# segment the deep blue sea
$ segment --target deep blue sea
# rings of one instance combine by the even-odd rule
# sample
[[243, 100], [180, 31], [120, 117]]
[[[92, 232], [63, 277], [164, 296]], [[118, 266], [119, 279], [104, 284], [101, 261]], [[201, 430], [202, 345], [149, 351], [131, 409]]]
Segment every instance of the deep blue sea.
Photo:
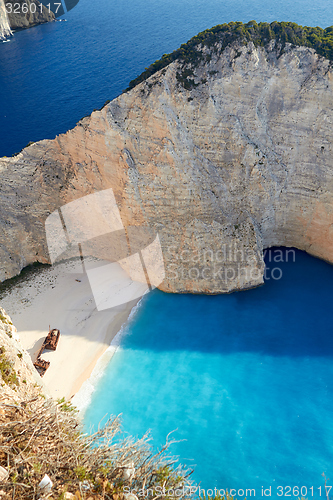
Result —
[[[129, 433], [140, 437], [151, 428], [154, 446], [159, 447], [169, 432], [176, 429], [175, 438], [184, 440], [174, 446], [172, 451], [189, 465], [196, 465], [194, 479], [207, 488], [256, 488], [256, 496], [261, 496], [261, 487], [272, 487], [272, 497], [277, 497], [278, 486], [305, 486], [309, 497], [320, 498], [318, 487], [323, 487], [322, 472], [333, 478], [333, 317], [332, 298], [333, 267], [297, 251], [296, 262], [278, 263], [284, 273], [281, 280], [269, 280], [262, 288], [224, 296], [170, 295], [157, 291], [145, 296], [129, 325], [122, 344], [96, 388], [91, 405], [85, 415], [85, 426], [96, 425], [105, 414], [123, 414], [123, 427]], [[30, 141], [54, 137], [72, 127], [80, 118], [119, 94], [144, 68], [163, 54], [173, 50], [200, 31], [222, 22], [255, 20], [260, 21], [286, 20], [305, 25], [326, 27], [333, 24], [333, 0], [279, 0], [115, 0], [80, 0], [79, 5], [63, 17], [68, 21], [39, 26], [16, 34], [9, 43], [0, 43], [0, 156], [16, 153]], [[286, 489], [281, 496], [299, 496], [306, 493]]]

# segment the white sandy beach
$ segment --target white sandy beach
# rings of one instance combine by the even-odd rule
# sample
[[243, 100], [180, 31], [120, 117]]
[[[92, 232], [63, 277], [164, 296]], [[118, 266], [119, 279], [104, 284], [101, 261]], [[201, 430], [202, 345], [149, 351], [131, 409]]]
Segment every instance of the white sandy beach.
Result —
[[[60, 329], [61, 335], [56, 352], [45, 351], [41, 358], [50, 361], [50, 366], [44, 375], [43, 380], [51, 396], [58, 398], [64, 397], [68, 399], [78, 392], [84, 381], [89, 378], [99, 358], [103, 355], [122, 326], [127, 320], [138, 299], [131, 300], [132, 296], [127, 296], [130, 302], [102, 311], [97, 310], [87, 275], [83, 274], [81, 264], [77, 262], [67, 262], [51, 267], [46, 267], [26, 279], [8, 291], [0, 302], [1, 306], [7, 311], [18, 331], [23, 348], [27, 350], [33, 360], [48, 332], [49, 326]], [[113, 290], [123, 278], [120, 265], [114, 264], [120, 268], [113, 284]]]

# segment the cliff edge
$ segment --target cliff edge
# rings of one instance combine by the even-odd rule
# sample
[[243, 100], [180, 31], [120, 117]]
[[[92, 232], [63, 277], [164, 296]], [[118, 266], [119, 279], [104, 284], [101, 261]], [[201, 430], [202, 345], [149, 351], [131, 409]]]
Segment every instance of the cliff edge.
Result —
[[159, 234], [165, 263], [166, 277], [160, 288], [169, 292], [221, 293], [256, 286], [263, 282], [263, 249], [272, 246], [293, 246], [333, 263], [333, 183], [332, 124], [333, 72], [329, 55], [325, 56], [315, 47], [294, 45], [285, 37], [269, 37], [261, 44], [252, 39], [234, 36], [234, 31], [242, 23], [232, 23], [231, 36], [227, 44], [225, 38], [209, 35], [209, 43], [204, 43], [200, 37], [188, 52], [166, 64], [100, 110], [81, 120], [74, 129], [52, 140], [45, 140], [28, 147], [15, 157], [0, 159], [1, 185], [0, 203], [1, 261], [0, 279], [4, 280], [20, 272], [23, 267], [35, 261], [49, 262], [44, 225], [46, 217], [64, 204], [96, 191], [112, 188], [124, 223], [130, 226], [149, 226]]

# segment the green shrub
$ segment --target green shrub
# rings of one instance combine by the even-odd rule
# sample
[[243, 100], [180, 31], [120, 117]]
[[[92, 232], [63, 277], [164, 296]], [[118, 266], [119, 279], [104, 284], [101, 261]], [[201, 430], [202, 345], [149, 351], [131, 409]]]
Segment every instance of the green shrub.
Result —
[[13, 388], [19, 385], [19, 382], [15, 371], [13, 367], [13, 363], [6, 357], [5, 353], [5, 349], [4, 347], [0, 347], [0, 373], [3, 380], [6, 385], [8, 385]]
[[0, 320], [1, 322], [6, 324], [13, 325], [13, 323], [9, 320], [1, 313], [0, 314]]

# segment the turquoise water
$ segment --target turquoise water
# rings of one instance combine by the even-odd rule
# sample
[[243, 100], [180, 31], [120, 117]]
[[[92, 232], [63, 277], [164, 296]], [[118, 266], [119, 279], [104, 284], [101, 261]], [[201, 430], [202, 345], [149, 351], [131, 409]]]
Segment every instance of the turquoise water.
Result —
[[52, 23], [16, 33], [9, 43], [0, 43], [0, 156], [13, 154], [32, 141], [50, 138], [71, 128], [84, 116], [101, 107], [107, 99], [113, 99], [147, 66], [165, 53], [171, 52], [200, 31], [220, 23], [235, 21], [246, 22], [253, 19], [260, 21], [288, 20], [305, 25], [326, 27], [333, 24], [333, 11], [332, 0], [282, 0], [278, 2], [271, 0], [151, 0], [80, 0], [78, 5], [64, 16], [68, 22]]
[[319, 491], [314, 489], [323, 485], [322, 473], [331, 474], [333, 459], [333, 351], [332, 266], [297, 251], [295, 262], [267, 263], [268, 267], [280, 267], [283, 273], [282, 280], [268, 280], [263, 287], [230, 295], [210, 296], [170, 295], [156, 290], [144, 298], [127, 330], [127, 334], [95, 391], [91, 404], [85, 415], [85, 426], [97, 425], [105, 414], [122, 414], [123, 426], [128, 433], [141, 437], [149, 427], [157, 447], [163, 444], [168, 433], [177, 428], [174, 438], [187, 440], [173, 446], [173, 453], [180, 456], [182, 462], [195, 465], [194, 479], [207, 488], [255, 488], [258, 497], [262, 487], [272, 486], [272, 497], [276, 496], [278, 486], [314, 486], [313, 496], [319, 498]]

